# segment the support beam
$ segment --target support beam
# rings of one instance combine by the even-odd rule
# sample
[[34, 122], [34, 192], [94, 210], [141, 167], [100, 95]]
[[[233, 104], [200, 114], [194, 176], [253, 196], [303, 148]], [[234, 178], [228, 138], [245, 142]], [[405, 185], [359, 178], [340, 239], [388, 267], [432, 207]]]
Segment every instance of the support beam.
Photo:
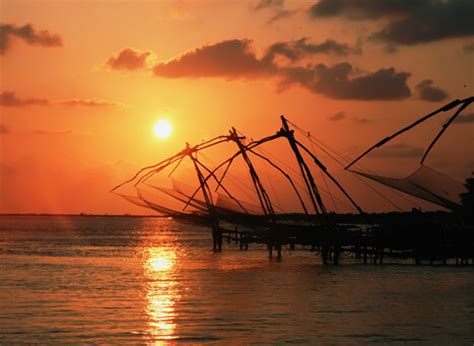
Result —
[[322, 213], [327, 219], [327, 212], [322, 199], [320, 195], [313, 177], [311, 172], [300, 152], [297, 145], [296, 141], [294, 137], [294, 132], [290, 130], [286, 119], [282, 114], [281, 118], [282, 122], [282, 128], [279, 132], [286, 137], [295, 155], [298, 164], [300, 168], [303, 179], [307, 188], [314, 208], [317, 214]]

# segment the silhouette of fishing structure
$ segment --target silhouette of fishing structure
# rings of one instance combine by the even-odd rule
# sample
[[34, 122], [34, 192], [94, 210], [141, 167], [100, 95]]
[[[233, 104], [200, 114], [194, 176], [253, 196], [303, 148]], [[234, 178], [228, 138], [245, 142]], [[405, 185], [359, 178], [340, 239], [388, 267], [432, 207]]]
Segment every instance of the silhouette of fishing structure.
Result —
[[[374, 224], [343, 186], [326, 167], [316, 155], [313, 146], [322, 143], [281, 115], [281, 127], [275, 134], [256, 140], [249, 140], [233, 127], [227, 135], [222, 135], [195, 145], [186, 144], [183, 150], [153, 165], [142, 168], [131, 178], [112, 190], [131, 203], [154, 210], [160, 214], [184, 222], [205, 224], [211, 227], [214, 251], [221, 251], [224, 240], [237, 242], [241, 250], [247, 250], [250, 244], [265, 244], [271, 258], [274, 250], [281, 259], [283, 248], [293, 251], [297, 247], [309, 248], [320, 253], [323, 263], [338, 264], [342, 253], [347, 252], [367, 263], [371, 257], [373, 263], [382, 263], [384, 257], [399, 258], [414, 258], [416, 263], [427, 258], [432, 263], [437, 260], [447, 263], [448, 259], [456, 259], [457, 263], [468, 264], [470, 259], [474, 260], [474, 229], [468, 225], [456, 222], [442, 223], [416, 214], [405, 218], [405, 222], [385, 222]], [[347, 165], [345, 169], [353, 173], [453, 211], [460, 207], [460, 194], [466, 190], [463, 184], [425, 165], [425, 160], [433, 147], [446, 130], [455, 120], [474, 100], [471, 98], [456, 100], [426, 115], [408, 126], [381, 140]], [[456, 110], [427, 148], [421, 160], [419, 169], [405, 179], [395, 179], [353, 169], [356, 163], [373, 150], [384, 145], [392, 139], [440, 113]], [[277, 172], [290, 187], [302, 213], [284, 213], [270, 196], [261, 172], [255, 164], [255, 157]], [[328, 193], [327, 181], [331, 182], [348, 203], [359, 213], [358, 222], [337, 222], [337, 216], [329, 211], [320, 191]], [[241, 159], [250, 177], [251, 187], [259, 202], [255, 205], [238, 196], [224, 181], [230, 175], [230, 169], [237, 159]], [[287, 143], [296, 163], [296, 168], [293, 173], [299, 173], [300, 181], [290, 174], [291, 167], [284, 164], [278, 157], [263, 151], [262, 146], [280, 139]], [[211, 167], [202, 160], [205, 152], [225, 143], [233, 143], [237, 149], [235, 153], [220, 163]], [[197, 185], [193, 187], [174, 179], [173, 175], [185, 160], [191, 163]], [[172, 182], [172, 189], [149, 181], [154, 177], [169, 171], [168, 177]], [[298, 139], [290, 124], [310, 140], [311, 149]], [[175, 204], [170, 206], [153, 199], [158, 194], [170, 198]], [[315, 171], [313, 165], [324, 179], [326, 190], [316, 184]], [[124, 186], [133, 186], [135, 194], [119, 192]], [[318, 146], [332, 157], [327, 148]]]
[[[384, 222], [374, 234], [374, 239], [375, 246], [378, 250], [383, 249], [380, 255], [381, 259], [385, 253], [385, 249], [389, 249], [389, 255], [393, 256], [395, 250], [407, 257], [407, 253], [415, 258], [417, 265], [426, 257], [432, 263], [437, 260], [445, 264], [451, 258], [456, 258], [456, 264], [468, 264], [470, 258], [474, 265], [474, 226], [471, 220], [463, 214], [462, 196], [470, 192], [465, 190], [468, 186], [426, 165], [426, 160], [436, 144], [448, 128], [474, 100], [474, 96], [461, 100], [457, 99], [422, 117], [411, 124], [384, 138], [369, 148], [345, 167], [346, 170], [389, 187], [450, 210], [458, 218], [447, 220], [440, 220], [423, 217], [423, 213], [417, 213], [389, 222]], [[448, 111], [454, 111], [425, 150], [417, 168], [414, 172], [402, 179], [382, 176], [350, 168], [371, 152], [435, 116]], [[474, 212], [471, 205], [470, 213]]]

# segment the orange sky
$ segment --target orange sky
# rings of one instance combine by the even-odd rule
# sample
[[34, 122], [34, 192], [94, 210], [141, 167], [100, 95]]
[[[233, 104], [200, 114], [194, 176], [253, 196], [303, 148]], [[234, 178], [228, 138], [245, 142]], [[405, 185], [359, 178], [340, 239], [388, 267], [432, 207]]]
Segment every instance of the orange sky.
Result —
[[[269, 135], [279, 129], [279, 115], [283, 113], [326, 143], [353, 157], [384, 136], [455, 98], [473, 96], [474, 25], [472, 21], [474, 6], [470, 1], [418, 1], [416, 5], [393, 1], [378, 6], [371, 2], [328, 0], [308, 2], [275, 0], [251, 1], [53, 1], [0, 1], [0, 213], [149, 213], [109, 193], [110, 189], [144, 166], [158, 161], [181, 149], [185, 142], [195, 143], [227, 132], [232, 125], [253, 139]], [[461, 122], [455, 125], [433, 154], [432, 166], [462, 181], [473, 170], [472, 143], [474, 120], [472, 105]], [[446, 117], [442, 117], [398, 142], [408, 157], [428, 143]], [[408, 173], [402, 169], [407, 158], [394, 157], [367, 161], [382, 172]], [[153, 124], [160, 118], [168, 118], [174, 126], [173, 134], [167, 141], [153, 137]], [[361, 187], [353, 187], [353, 192], [364, 207], [373, 211], [390, 210], [391, 206], [367, 197]]]

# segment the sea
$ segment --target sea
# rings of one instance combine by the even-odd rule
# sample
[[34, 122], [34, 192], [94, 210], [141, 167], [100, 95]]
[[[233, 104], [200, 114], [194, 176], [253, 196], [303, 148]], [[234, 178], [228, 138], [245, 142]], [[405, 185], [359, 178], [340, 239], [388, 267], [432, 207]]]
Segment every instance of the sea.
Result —
[[323, 266], [319, 257], [307, 250], [283, 251], [283, 259], [269, 258], [265, 248], [251, 245], [248, 251], [240, 250], [237, 244], [224, 242], [223, 252], [213, 252], [210, 231], [206, 227], [179, 223], [169, 218], [147, 217], [51, 216], [0, 216], [0, 344], [175, 344], [179, 343], [242, 344], [280, 344], [287, 343], [345, 345], [374, 343], [391, 344], [443, 344], [474, 345], [474, 266], [445, 266], [415, 265], [409, 262], [396, 264], [364, 265], [348, 256], [343, 257], [340, 266]]

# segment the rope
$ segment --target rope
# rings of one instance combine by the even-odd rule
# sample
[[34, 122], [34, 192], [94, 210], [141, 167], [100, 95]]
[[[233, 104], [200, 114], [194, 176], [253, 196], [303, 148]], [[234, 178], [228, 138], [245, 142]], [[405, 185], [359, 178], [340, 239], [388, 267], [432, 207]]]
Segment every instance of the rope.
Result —
[[[330, 194], [331, 200], [333, 205], [336, 212], [338, 212], [338, 208], [337, 207], [332, 193], [330, 193], [330, 189], [324, 174], [323, 174], [321, 170], [319, 172], [322, 179], [326, 188]], [[310, 145], [312, 153], [316, 156], [316, 152], [315, 151], [313, 142], [310, 140]], [[307, 135], [309, 139], [311, 138], [311, 136], [310, 132], [307, 132]]]
[[[352, 159], [318, 139], [314, 138], [310, 133], [305, 131], [297, 125], [291, 121], [287, 120], [290, 124], [296, 128], [299, 132], [309, 139], [310, 143], [315, 145], [330, 157], [336, 162], [343, 167], [347, 166], [330, 153], [332, 152], [343, 160], [341, 161], [351, 162]], [[356, 176], [357, 181], [358, 180], [374, 192], [380, 197], [398, 210], [403, 212], [403, 209], [398, 205], [379, 191], [365, 180], [360, 177]], [[399, 192], [395, 190], [389, 190], [394, 194], [399, 197], [403, 199], [411, 205], [422, 209], [420, 205], [414, 202]], [[372, 173], [374, 172], [360, 164], [359, 165], [360, 167], [369, 172]]]
[[[286, 168], [294, 173], [298, 179], [298, 180], [295, 181], [296, 185], [301, 189], [306, 192], [306, 194], [309, 198], [309, 193], [306, 188], [301, 181], [302, 179], [300, 173], [292, 167], [290, 166], [286, 163], [262, 148], [260, 147], [252, 150], [260, 151], [264, 154], [271, 157], [282, 165], [286, 167]], [[351, 207], [350, 204], [334, 196], [333, 196], [337, 201], [347, 207]], [[320, 187], [318, 188], [327, 196], [331, 196], [330, 192]]]
[[[248, 189], [254, 193], [255, 193], [255, 190], [246, 184], [241, 181], [240, 179], [236, 178], [229, 172], [227, 172], [226, 176], [230, 178], [234, 183], [234, 184], [238, 189], [238, 187], [236, 183], [237, 182], [244, 186]], [[255, 196], [253, 196], [240, 189], [241, 192], [251, 199], [252, 203], [256, 203], [256, 201], [254, 201]], [[214, 161], [203, 154], [201, 154], [205, 160], [210, 162], [213, 165], [215, 165], [215, 161]], [[280, 206], [279, 202], [277, 197], [277, 203], [273, 203], [276, 207], [278, 209], [281, 211], [286, 211]], [[270, 181], [270, 185], [273, 187]]]

